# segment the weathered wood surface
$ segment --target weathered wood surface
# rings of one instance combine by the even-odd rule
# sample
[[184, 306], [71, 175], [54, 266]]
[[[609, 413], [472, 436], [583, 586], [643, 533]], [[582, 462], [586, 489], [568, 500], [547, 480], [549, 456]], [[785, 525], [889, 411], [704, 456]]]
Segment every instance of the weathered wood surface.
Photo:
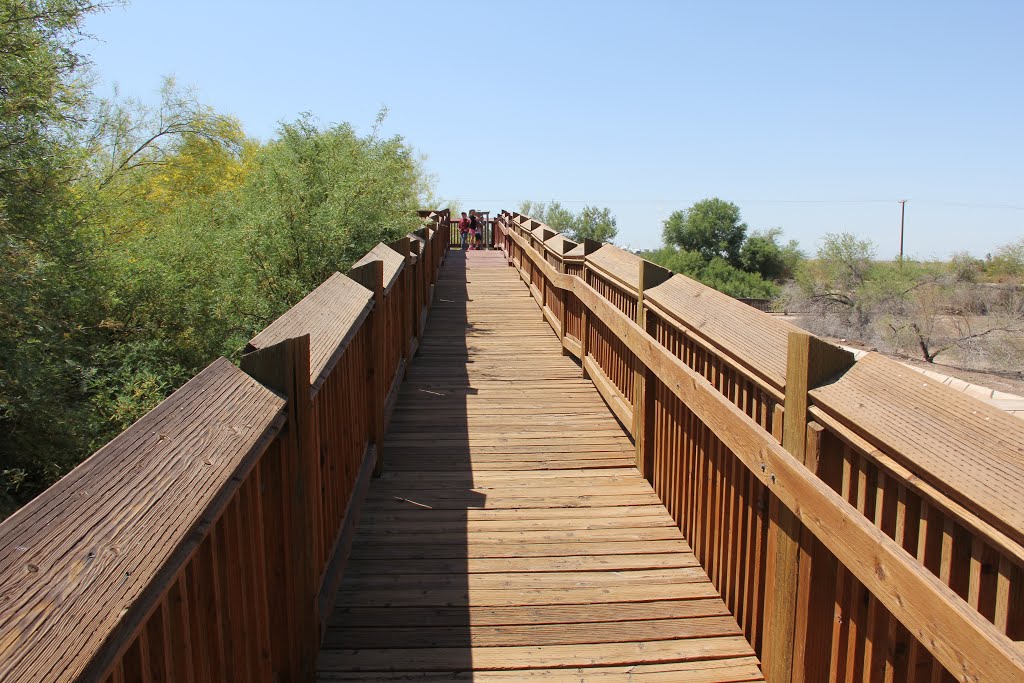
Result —
[[869, 354], [861, 358], [839, 381], [810, 391], [814, 404], [881, 449], [915, 474], [1018, 543], [1024, 543], [1024, 511], [1017, 493], [1024, 489], [1024, 429], [1018, 419], [994, 407], [961, 393], [878, 354]]
[[327, 374], [345, 346], [371, 308], [373, 293], [343, 274], [335, 273], [323, 283], [252, 339], [247, 347], [248, 351], [266, 348], [285, 340], [306, 334], [310, 334], [310, 383], [316, 385]]
[[784, 390], [786, 378], [788, 335], [799, 330], [795, 326], [763, 313], [742, 302], [681, 275], [676, 275], [665, 282], [647, 291], [644, 296], [665, 315], [714, 349], [719, 349], [753, 375], [765, 381], [778, 390]]
[[564, 254], [567, 259], [580, 259], [582, 260], [585, 255], [585, 245], [581, 243], [571, 249]]
[[578, 246], [577, 243], [566, 238], [562, 234], [558, 233], [545, 241], [544, 246], [548, 250], [559, 255], [564, 255], [565, 253]]
[[0, 543], [0, 605], [0, 681], [74, 681], [88, 668], [94, 679], [126, 647], [204, 535], [281, 424], [284, 400], [224, 359], [217, 360], [161, 404], [5, 522]]
[[587, 264], [600, 270], [604, 275], [609, 276], [618, 284], [634, 292], [639, 288], [639, 264], [643, 259], [632, 253], [610, 244], [606, 244], [586, 256]]
[[[863, 585], [853, 602], [866, 605], [865, 616], [850, 620], [845, 611], [840, 614], [838, 593], [836, 623], [850, 624], [848, 657], [861, 661], [868, 680], [893, 680], [892, 660], [900, 646], [890, 637], [888, 648], [874, 647], [880, 633], [904, 630], [915, 635], [907, 659], [917, 661], [914, 646], [923, 644], [935, 661], [922, 661], [928, 680], [942, 680], [942, 666], [963, 680], [1019, 680], [1024, 678], [1024, 657], [1013, 641], [1024, 629], [1017, 605], [1021, 603], [1009, 556], [999, 558], [1000, 573], [993, 617], [982, 587], [984, 562], [994, 562], [984, 539], [970, 541], [970, 583], [954, 568], [954, 556], [962, 556], [963, 544], [952, 520], [928, 527], [927, 542], [921, 544], [915, 557], [905, 545], [909, 540], [899, 532], [902, 502], [897, 491], [883, 492], [883, 473], [876, 473], [879, 490], [867, 498], [868, 472], [858, 464], [856, 489], [837, 489], [780, 446], [775, 437], [783, 433], [782, 407], [777, 403], [770, 435], [763, 420], [756, 421], [717, 388], [721, 374], [713, 367], [710, 376], [685, 364], [680, 358], [647, 335], [624, 310], [615, 292], [597, 289], [601, 284], [561, 274], [513, 230], [506, 234], [506, 244], [525, 269], [542, 271], [545, 288], [552, 286], [573, 292], [583, 306], [584, 328], [592, 318], [599, 321], [637, 357], [692, 414], [698, 426], [705, 427], [768, 491], [770, 512], [784, 507], [793, 512], [809, 533], [834, 555], [841, 569]], [[716, 531], [709, 540], [703, 531], [715, 526], [704, 521], [692, 539], [703, 564], [709, 543], [719, 550], [725, 537]], [[721, 579], [720, 563], [704, 564], [716, 582]], [[926, 523], [927, 501], [921, 500], [921, 535]], [[721, 477], [707, 476], [713, 492]], [[848, 458], [843, 464], [845, 482], [850, 464]], [[825, 413], [811, 406], [816, 419]], [[703, 447], [698, 463], [708, 460]], [[895, 501], [895, 534], [891, 513]]]
[[531, 233], [534, 238], [539, 242], [543, 243], [548, 239], [554, 236], [557, 233], [549, 226], [543, 225], [534, 229]]
[[383, 261], [384, 266], [383, 271], [383, 284], [385, 293], [389, 292], [405, 263], [405, 257], [396, 250], [382, 243], [378, 243], [362, 258], [352, 265], [353, 269], [377, 260]]
[[403, 388], [385, 443], [389, 456], [386, 472], [371, 488], [318, 663], [320, 680], [389, 680], [430, 676], [430, 680], [622, 680], [643, 670], [645, 680], [744, 681], [763, 680], [751, 648], [655, 494], [633, 466], [635, 450], [577, 364], [560, 354], [559, 342], [542, 319], [532, 298], [500, 252], [450, 253], [417, 360]]

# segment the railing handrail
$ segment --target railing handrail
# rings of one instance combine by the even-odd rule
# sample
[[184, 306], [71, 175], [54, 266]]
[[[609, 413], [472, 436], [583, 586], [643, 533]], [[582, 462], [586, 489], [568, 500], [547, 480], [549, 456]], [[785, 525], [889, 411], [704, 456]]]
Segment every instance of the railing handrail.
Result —
[[[955, 591], [821, 479], [701, 375], [651, 337], [648, 331], [605, 299], [582, 278], [560, 272], [533, 245], [522, 225], [527, 219], [503, 214], [500, 230], [521, 268], [542, 274], [541, 289], [554, 288], [580, 301], [587, 313], [601, 321], [635, 358], [697, 416], [792, 514], [948, 669], [967, 680], [1012, 680], [1024, 676], [1024, 657], [1017, 644]], [[1010, 421], [1005, 426], [1018, 441], [1024, 430]], [[1014, 594], [1021, 595], [1018, 585]]]
[[[396, 391], [430, 305], [432, 288], [447, 248], [448, 211], [426, 212], [416, 263], [404, 238], [393, 247], [377, 244], [353, 271], [376, 276], [357, 282], [337, 272], [251, 340], [241, 368], [219, 358], [137, 422], [0, 525], [0, 584], [5, 599], [0, 621], [0, 680], [121, 680], [156, 676], [164, 679], [309, 679], [323, 621], [332, 601], [370, 473], [381, 460], [386, 402]], [[364, 411], [368, 398], [374, 402], [373, 415]]]
[[[5, 550], [0, 572], [7, 599], [0, 628], [4, 645], [0, 659], [0, 678], [7, 680], [73, 680], [86, 672], [97, 678], [124, 648], [163, 595], [163, 587], [179, 572], [214, 519], [222, 514], [229, 495], [282, 426], [284, 401], [225, 359], [216, 360], [141, 419], [0, 525], [0, 542]], [[225, 395], [242, 398], [247, 410], [237, 411], [221, 402]]]

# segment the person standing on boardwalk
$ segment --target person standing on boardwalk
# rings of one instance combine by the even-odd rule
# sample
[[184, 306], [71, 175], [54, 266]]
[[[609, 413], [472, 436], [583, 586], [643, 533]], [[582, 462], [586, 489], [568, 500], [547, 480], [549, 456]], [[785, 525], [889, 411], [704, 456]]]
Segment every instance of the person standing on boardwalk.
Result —
[[467, 216], [466, 212], [462, 212], [459, 222], [459, 228], [461, 239], [461, 248], [464, 252], [467, 249], [468, 237], [471, 225], [470, 220]]
[[473, 248], [479, 249], [479, 245], [480, 241], [479, 236], [479, 224], [478, 217], [475, 210], [470, 210], [469, 214], [470, 226], [470, 235], [473, 241]]

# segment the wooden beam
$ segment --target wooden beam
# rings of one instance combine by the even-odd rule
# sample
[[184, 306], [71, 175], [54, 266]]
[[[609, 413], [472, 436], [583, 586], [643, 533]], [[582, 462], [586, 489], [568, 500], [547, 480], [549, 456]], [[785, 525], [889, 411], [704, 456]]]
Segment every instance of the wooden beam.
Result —
[[[561, 288], [556, 288], [556, 295], [559, 301], [560, 308], [559, 323], [559, 337], [561, 352], [564, 356], [568, 353], [565, 347], [565, 343], [568, 295], [565, 289]], [[561, 275], [565, 273], [565, 263], [559, 254], [558, 265], [558, 271]]]
[[387, 390], [387, 380], [384, 376], [385, 360], [384, 356], [385, 346], [384, 342], [383, 269], [383, 261], [373, 261], [350, 271], [349, 276], [374, 293], [374, 308], [367, 322], [370, 326], [370, 342], [367, 346], [368, 350], [367, 366], [368, 370], [368, 397], [371, 407], [369, 412], [371, 421], [370, 432], [377, 456], [374, 472], [376, 478], [383, 472], [384, 458], [383, 448], [384, 436], [384, 403]]
[[[963, 680], [1024, 680], [1024, 653], [1002, 633], [906, 551], [797, 460], [737, 406], [715, 389], [707, 380], [643, 332], [639, 326], [578, 277], [552, 272], [552, 285], [572, 290], [585, 308], [602, 322], [665, 383], [666, 387], [690, 409], [788, 510], [795, 512], [798, 520], [917, 638], [942, 665]], [[524, 257], [539, 267], [554, 270], [532, 249], [523, 248]], [[515, 234], [513, 241], [520, 245], [523, 239]]]
[[[771, 513], [772, 525], [769, 530], [769, 563], [768, 584], [771, 588], [767, 607], [763, 661], [766, 678], [771, 683], [788, 683], [794, 679], [794, 661], [798, 596], [801, 591], [809, 590], [809, 586], [799, 586], [800, 524], [793, 512], [774, 499]], [[786, 395], [783, 428], [783, 447], [806, 466], [806, 448], [808, 391], [852, 366], [854, 362], [853, 354], [802, 331], [790, 332], [788, 348]]]
[[410, 301], [413, 297], [411, 238], [403, 237], [388, 245], [404, 256], [405, 263], [401, 277], [402, 281], [401, 290], [399, 294], [401, 301], [399, 307], [401, 311], [403, 343], [402, 343], [403, 357], [407, 360], [406, 367], [407, 372], [412, 355], [414, 331], [412, 316], [412, 305]]
[[[653, 442], [656, 377], [637, 357], [634, 362], [634, 388], [633, 429], [636, 457], [636, 465], [642, 476], [650, 482], [653, 477], [653, 463], [654, 459]], [[645, 290], [657, 286], [672, 277], [672, 271], [642, 259], [639, 264], [636, 323], [649, 333], [644, 296]]]
[[[319, 621], [314, 606], [322, 563], [321, 552], [322, 525], [319, 438], [311, 397], [310, 378], [310, 336], [306, 334], [243, 355], [240, 368], [258, 381], [287, 397], [287, 432], [283, 436], [295, 461], [287, 469], [291, 479], [285, 483], [285, 500], [289, 510], [286, 520], [291, 555], [287, 564], [291, 586], [289, 623], [295, 629], [293, 673], [301, 676], [303, 680], [311, 678], [314, 669], [319, 631]], [[381, 289], [383, 285], [383, 263], [377, 262], [381, 267]]]
[[416, 258], [410, 273], [410, 299], [409, 306], [411, 311], [412, 327], [412, 339], [411, 344], [417, 344], [422, 334], [422, 330], [420, 326], [420, 312], [419, 307], [420, 293], [422, 286], [422, 278], [420, 274], [423, 258], [423, 242], [410, 240], [410, 254]]

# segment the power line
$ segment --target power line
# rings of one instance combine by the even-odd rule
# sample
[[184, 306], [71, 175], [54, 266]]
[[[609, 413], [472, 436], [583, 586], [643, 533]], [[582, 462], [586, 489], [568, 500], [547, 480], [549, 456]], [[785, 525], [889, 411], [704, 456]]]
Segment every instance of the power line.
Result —
[[[688, 205], [700, 200], [692, 198], [658, 199], [564, 199], [551, 198], [542, 200], [514, 198], [470, 198], [454, 197], [454, 201], [478, 203], [502, 203], [517, 204], [523, 201], [542, 201], [546, 203], [557, 202], [564, 204], [683, 204]], [[890, 204], [908, 200], [892, 199], [730, 199], [733, 203], [744, 204], [764, 203], [769, 204], [827, 205]], [[1024, 211], [1024, 205], [1002, 204], [993, 204], [915, 199], [915, 205], [940, 206], [962, 208]]]

